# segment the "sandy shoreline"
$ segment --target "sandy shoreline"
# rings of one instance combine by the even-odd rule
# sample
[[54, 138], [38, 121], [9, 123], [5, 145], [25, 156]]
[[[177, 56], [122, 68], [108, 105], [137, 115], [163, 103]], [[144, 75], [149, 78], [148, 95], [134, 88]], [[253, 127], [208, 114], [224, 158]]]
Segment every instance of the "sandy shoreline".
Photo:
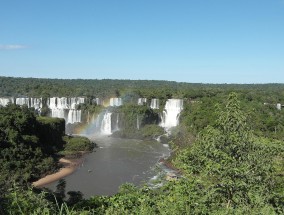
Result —
[[66, 176], [71, 174], [82, 164], [83, 160], [82, 158], [78, 159], [71, 159], [61, 158], [59, 161], [59, 163], [63, 164], [63, 167], [57, 172], [46, 176], [36, 181], [31, 184], [35, 187], [41, 187], [48, 184], [56, 181]]

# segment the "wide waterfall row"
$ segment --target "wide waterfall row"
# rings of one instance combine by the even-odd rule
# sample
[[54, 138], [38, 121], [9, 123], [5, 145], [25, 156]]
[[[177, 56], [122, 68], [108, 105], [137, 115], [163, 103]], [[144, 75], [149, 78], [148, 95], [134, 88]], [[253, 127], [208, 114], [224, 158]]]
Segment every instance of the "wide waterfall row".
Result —
[[179, 121], [180, 112], [183, 110], [183, 100], [181, 99], [168, 99], [165, 106], [162, 117], [162, 121], [160, 125], [165, 128], [168, 129], [170, 128], [178, 125]]
[[68, 98], [64, 97], [51, 97], [53, 98], [49, 98], [47, 102], [47, 106], [51, 109], [75, 109], [77, 105], [85, 103], [85, 98], [79, 97]]
[[[10, 103], [21, 105], [26, 105], [34, 108], [40, 112], [43, 107], [48, 107], [50, 110], [50, 117], [64, 118], [67, 124], [82, 123], [82, 111], [77, 109], [78, 105], [85, 103], [86, 99], [82, 97], [74, 97], [70, 98], [64, 97], [52, 97], [44, 101], [40, 98], [0, 98], [0, 106], [5, 106]], [[161, 121], [160, 125], [166, 129], [173, 127], [178, 125], [180, 113], [183, 109], [183, 99], [168, 99], [166, 102], [163, 113], [161, 115]], [[96, 130], [104, 134], [110, 134], [119, 128], [119, 113], [112, 113], [110, 109], [100, 114], [97, 118], [91, 122], [90, 117], [88, 117], [88, 123], [95, 123]], [[138, 105], [149, 105], [151, 109], [160, 109], [160, 104], [159, 99], [153, 98], [147, 104], [147, 98], [139, 98], [137, 102]], [[123, 105], [123, 101], [122, 98], [109, 98], [109, 106], [113, 107], [117, 107]], [[93, 104], [100, 105], [104, 104], [103, 100], [96, 98], [90, 101]], [[137, 117], [137, 129], [140, 129], [141, 123], [141, 119]]]
[[42, 107], [42, 98], [14, 98], [10, 97], [12, 98], [0, 98], [0, 106], [5, 106], [10, 103], [12, 104], [16, 104], [21, 106], [26, 105], [30, 108], [32, 107], [36, 109], [36, 110], [40, 110]]

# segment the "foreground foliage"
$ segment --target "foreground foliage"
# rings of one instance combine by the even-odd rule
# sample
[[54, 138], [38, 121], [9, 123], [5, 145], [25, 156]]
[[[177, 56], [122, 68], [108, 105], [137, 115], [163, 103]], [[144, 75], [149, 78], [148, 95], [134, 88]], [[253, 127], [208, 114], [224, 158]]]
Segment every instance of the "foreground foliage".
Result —
[[15, 182], [22, 186], [29, 184], [29, 183], [38, 179], [45, 174], [53, 172], [59, 167], [57, 163], [60, 151], [71, 154], [77, 153], [79, 151], [91, 151], [95, 145], [91, 141], [83, 137], [65, 137], [65, 123], [63, 119], [43, 117], [37, 117], [35, 114], [33, 109], [29, 109], [25, 106], [21, 107], [11, 104], [6, 107], [0, 107], [0, 149], [0, 162], [1, 166], [0, 173], [0, 198]]
[[51, 201], [42, 193], [37, 194], [33, 192], [20, 190], [15, 188], [5, 195], [6, 204], [1, 210], [13, 214], [148, 214], [231, 214], [284, 214], [283, 157], [283, 142], [257, 136], [251, 128], [251, 124], [241, 109], [240, 103], [235, 94], [230, 94], [223, 108], [216, 111], [216, 121], [199, 133], [194, 143], [175, 146], [176, 152], [173, 162], [183, 172], [183, 177], [176, 181], [169, 182], [160, 188], [152, 189], [146, 187], [138, 188], [129, 184], [123, 185], [117, 194], [110, 197], [96, 196], [89, 199], [62, 203]]
[[[175, 161], [176, 166], [183, 170], [184, 174], [190, 178], [197, 178], [208, 193], [209, 208], [227, 209], [250, 210], [260, 213], [266, 211], [270, 214], [273, 212], [283, 212], [283, 194], [274, 192], [278, 189], [279, 184], [276, 183], [277, 178], [274, 164], [275, 164], [277, 156], [283, 156], [283, 144], [270, 142], [262, 138], [255, 137], [247, 124], [246, 117], [240, 109], [240, 105], [235, 94], [231, 94], [225, 108], [219, 112], [219, 118], [214, 126], [209, 126], [201, 132], [197, 141], [192, 147], [182, 150], [177, 157]], [[282, 195], [282, 202], [279, 206], [278, 194]]]
[[[0, 110], [1, 119], [0, 124], [0, 161], [1, 165], [0, 174], [0, 185], [1, 193], [3, 193], [15, 182], [19, 183], [23, 185], [38, 178], [43, 174], [50, 171], [53, 171], [57, 166], [55, 161], [54, 152], [60, 149], [63, 145], [62, 138], [57, 138], [56, 134], [61, 132], [59, 128], [62, 123], [58, 120], [54, 119], [51, 124], [45, 123], [42, 121], [38, 121], [34, 113], [25, 106], [21, 107], [14, 105], [9, 105], [5, 108], [1, 107]], [[49, 133], [51, 135], [46, 138], [46, 137]], [[52, 127], [53, 124], [56, 127]]]

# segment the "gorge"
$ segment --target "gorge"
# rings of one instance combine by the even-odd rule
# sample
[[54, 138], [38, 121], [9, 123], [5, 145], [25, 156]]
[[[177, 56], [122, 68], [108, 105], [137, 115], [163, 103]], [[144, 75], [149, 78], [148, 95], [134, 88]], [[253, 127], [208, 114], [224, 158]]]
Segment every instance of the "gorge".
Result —
[[[105, 100], [98, 98], [91, 99], [83, 97], [67, 97], [31, 98], [23, 97], [19, 98], [0, 98], [0, 106], [6, 106], [11, 103], [32, 108], [40, 115], [45, 115], [54, 118], [60, 118], [65, 120], [66, 132], [70, 134], [83, 135], [96, 142], [98, 147], [95, 152], [84, 156], [82, 164], [78, 167], [76, 171], [70, 175], [64, 177], [67, 183], [66, 191], [79, 190], [87, 197], [94, 195], [110, 195], [118, 192], [118, 187], [124, 183], [129, 182], [138, 185], [142, 183], [154, 183], [158, 173], [155, 169], [159, 162], [169, 156], [170, 152], [169, 148], [151, 138], [157, 138], [157, 133], [148, 140], [128, 139], [128, 137], [129, 133], [138, 133], [144, 126], [153, 124], [162, 128], [167, 132], [173, 127], [178, 126], [180, 113], [183, 109], [183, 99], [167, 99], [163, 108], [159, 99], [138, 98], [136, 103], [131, 103], [115, 97]], [[57, 181], [45, 186], [51, 189], [55, 189]], [[109, 136], [118, 132], [128, 133], [128, 134], [111, 137]], [[92, 112], [92, 107], [99, 108], [99, 111]], [[123, 139], [116, 137], [124, 137]]]
[[[25, 105], [30, 108], [34, 108], [40, 115], [44, 114], [53, 118], [60, 118], [65, 119], [66, 125], [66, 131], [69, 131], [69, 127], [73, 124], [87, 125], [92, 128], [94, 130], [88, 129], [86, 134], [99, 133], [109, 135], [123, 127], [125, 123], [120, 121], [126, 117], [121, 117], [122, 114], [119, 108], [125, 104], [122, 98], [109, 98], [108, 101], [97, 98], [91, 100], [83, 97], [52, 97], [44, 99], [42, 98], [30, 98], [26, 97], [16, 98], [12, 97], [8, 98], [0, 98], [0, 106], [5, 106], [10, 103], [13, 103], [21, 106]], [[183, 109], [183, 99], [167, 99], [164, 108], [158, 113], [159, 117], [156, 121], [159, 125], [167, 130], [178, 125], [180, 113]], [[160, 110], [160, 100], [155, 98], [151, 99], [143, 98], [138, 98], [136, 105], [139, 106], [145, 106], [153, 110]], [[95, 106], [101, 106], [101, 113], [92, 113], [88, 110], [83, 110], [82, 112], [80, 105], [88, 104]], [[138, 113], [135, 120], [135, 129], [140, 130], [144, 116]], [[42, 109], [45, 109], [45, 113], [42, 113]], [[146, 103], [148, 99], [149, 104]], [[71, 131], [72, 134], [75, 130]], [[137, 108], [135, 105], [133, 108]]]

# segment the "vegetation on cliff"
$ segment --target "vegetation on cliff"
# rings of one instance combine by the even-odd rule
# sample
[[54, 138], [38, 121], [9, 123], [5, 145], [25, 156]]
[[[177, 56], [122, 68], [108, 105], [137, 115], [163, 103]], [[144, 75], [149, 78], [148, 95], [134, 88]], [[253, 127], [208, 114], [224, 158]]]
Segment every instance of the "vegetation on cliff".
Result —
[[63, 119], [43, 117], [37, 117], [32, 109], [29, 109], [25, 106], [21, 107], [11, 104], [5, 107], [0, 107], [0, 114], [1, 118], [0, 123], [0, 161], [1, 165], [0, 174], [0, 185], [1, 193], [5, 193], [14, 183], [21, 185], [25, 185], [39, 178], [43, 175], [55, 171], [58, 167], [57, 163], [59, 156], [59, 152], [70, 154], [76, 153], [79, 151], [91, 151], [95, 145], [91, 141], [83, 137], [65, 137], [65, 123]]

